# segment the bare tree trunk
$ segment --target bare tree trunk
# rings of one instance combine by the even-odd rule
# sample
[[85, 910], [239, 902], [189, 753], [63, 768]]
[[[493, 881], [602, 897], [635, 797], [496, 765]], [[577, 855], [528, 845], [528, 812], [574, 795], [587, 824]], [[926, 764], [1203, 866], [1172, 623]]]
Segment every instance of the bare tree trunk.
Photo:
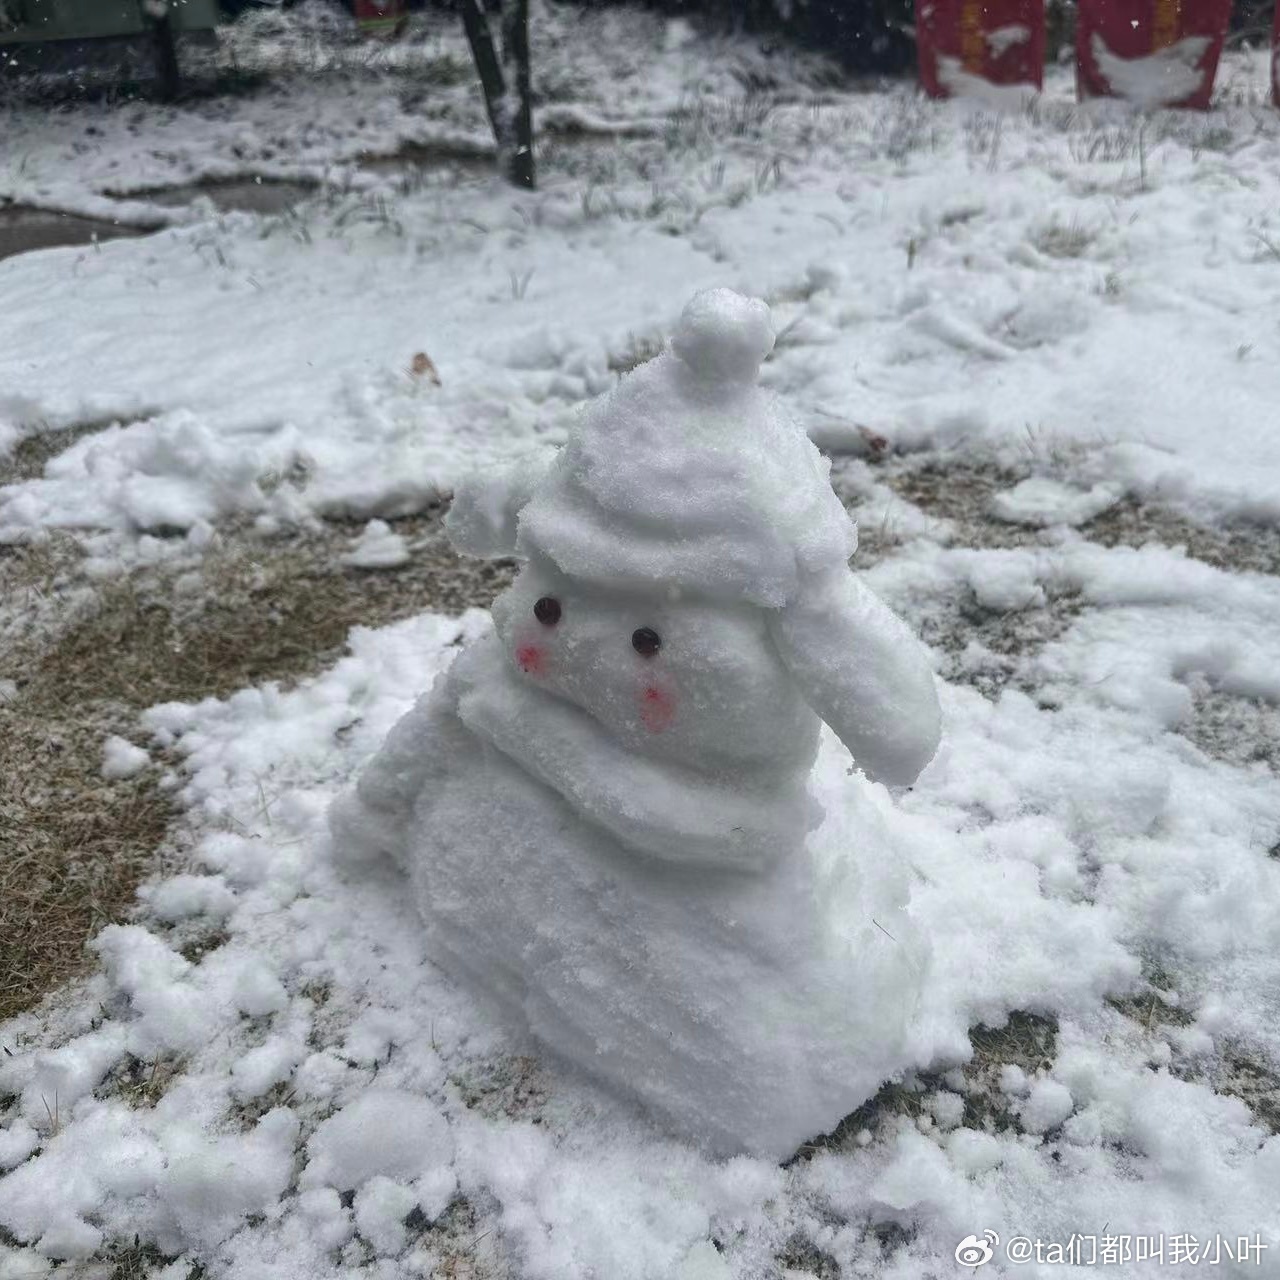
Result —
[[160, 94], [163, 100], [172, 102], [178, 95], [182, 84], [168, 0], [149, 0], [144, 8], [151, 21], [154, 44], [154, 54]]
[[[508, 0], [502, 15], [503, 61], [499, 60], [482, 0], [461, 0], [464, 26], [482, 86], [487, 112], [499, 151], [499, 164], [510, 182], [526, 188], [535, 187], [531, 99], [531, 76], [528, 39], [528, 0]], [[507, 89], [513, 82], [515, 90], [514, 102]]]
[[489, 29], [486, 16], [478, 0], [463, 0], [461, 7], [464, 27], [482, 87], [488, 118], [500, 148], [503, 143], [503, 103], [505, 96], [505, 85], [501, 68]]
[[528, 29], [529, 0], [506, 0], [503, 11], [503, 55], [510, 80], [514, 80], [516, 95], [515, 103], [508, 102], [510, 137], [512, 149], [507, 161], [509, 178], [513, 184], [531, 189], [535, 187], [531, 93], [531, 74]]

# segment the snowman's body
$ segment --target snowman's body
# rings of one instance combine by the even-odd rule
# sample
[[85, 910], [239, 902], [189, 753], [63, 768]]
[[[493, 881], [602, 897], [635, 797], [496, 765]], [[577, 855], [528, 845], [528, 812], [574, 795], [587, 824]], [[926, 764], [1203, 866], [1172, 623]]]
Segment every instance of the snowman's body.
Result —
[[[523, 554], [527, 565], [494, 607], [495, 631], [468, 649], [400, 724], [333, 816], [340, 854], [390, 854], [411, 876], [435, 958], [555, 1054], [632, 1096], [711, 1149], [781, 1155], [838, 1122], [895, 1071], [924, 960], [905, 911], [906, 880], [867, 784], [850, 780], [838, 813], [823, 815], [807, 789], [823, 715], [869, 774], [909, 782], [937, 745], [937, 709], [930, 672], [909, 632], [847, 573], [853, 533], [809, 441], [761, 399], [753, 384], [765, 309], [723, 292], [692, 303], [673, 355], [634, 375], [585, 424], [546, 471], [521, 469], [458, 493], [450, 529], [464, 550]], [[672, 451], [672, 422], [686, 428]]]

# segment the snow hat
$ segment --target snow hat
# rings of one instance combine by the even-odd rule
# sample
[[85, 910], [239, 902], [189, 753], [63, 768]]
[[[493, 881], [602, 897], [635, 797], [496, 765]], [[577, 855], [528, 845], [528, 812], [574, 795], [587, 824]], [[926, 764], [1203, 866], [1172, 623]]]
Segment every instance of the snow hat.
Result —
[[756, 384], [759, 367], [774, 345], [774, 332], [767, 304], [724, 288], [697, 293], [684, 310], [668, 351], [632, 372], [584, 413], [547, 476], [519, 516], [518, 553], [527, 558], [546, 557], [569, 577], [624, 590], [648, 589], [780, 608], [792, 599], [803, 576], [846, 562], [856, 548], [856, 529], [829, 485], [829, 466], [802, 431]]

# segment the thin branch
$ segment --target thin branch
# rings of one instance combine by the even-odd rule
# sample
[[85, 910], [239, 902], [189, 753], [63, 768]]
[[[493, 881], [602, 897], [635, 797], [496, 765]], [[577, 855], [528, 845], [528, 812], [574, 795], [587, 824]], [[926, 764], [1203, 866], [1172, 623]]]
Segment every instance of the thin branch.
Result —
[[465, 32], [481, 82], [488, 117], [499, 147], [503, 146], [505, 131], [504, 103], [506, 88], [501, 66], [494, 45], [485, 13], [479, 0], [463, 0], [461, 8]]

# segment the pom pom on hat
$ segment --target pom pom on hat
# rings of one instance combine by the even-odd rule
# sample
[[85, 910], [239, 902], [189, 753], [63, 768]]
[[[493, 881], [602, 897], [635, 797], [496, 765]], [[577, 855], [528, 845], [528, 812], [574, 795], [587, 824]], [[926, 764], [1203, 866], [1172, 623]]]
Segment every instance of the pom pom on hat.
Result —
[[775, 336], [769, 309], [762, 300], [745, 297], [725, 287], [697, 293], [685, 307], [672, 342], [675, 354], [699, 379], [711, 382], [751, 383], [755, 381], [760, 364], [774, 346]]
[[638, 590], [779, 608], [795, 597], [803, 576], [845, 565], [857, 546], [856, 528], [830, 486], [827, 465], [800, 427], [757, 385], [756, 374], [775, 339], [768, 306], [725, 288], [697, 293], [683, 312], [669, 350], [626, 375], [609, 394], [594, 402], [576, 423], [561, 453], [518, 516], [517, 556], [546, 559], [567, 577], [617, 590]]

